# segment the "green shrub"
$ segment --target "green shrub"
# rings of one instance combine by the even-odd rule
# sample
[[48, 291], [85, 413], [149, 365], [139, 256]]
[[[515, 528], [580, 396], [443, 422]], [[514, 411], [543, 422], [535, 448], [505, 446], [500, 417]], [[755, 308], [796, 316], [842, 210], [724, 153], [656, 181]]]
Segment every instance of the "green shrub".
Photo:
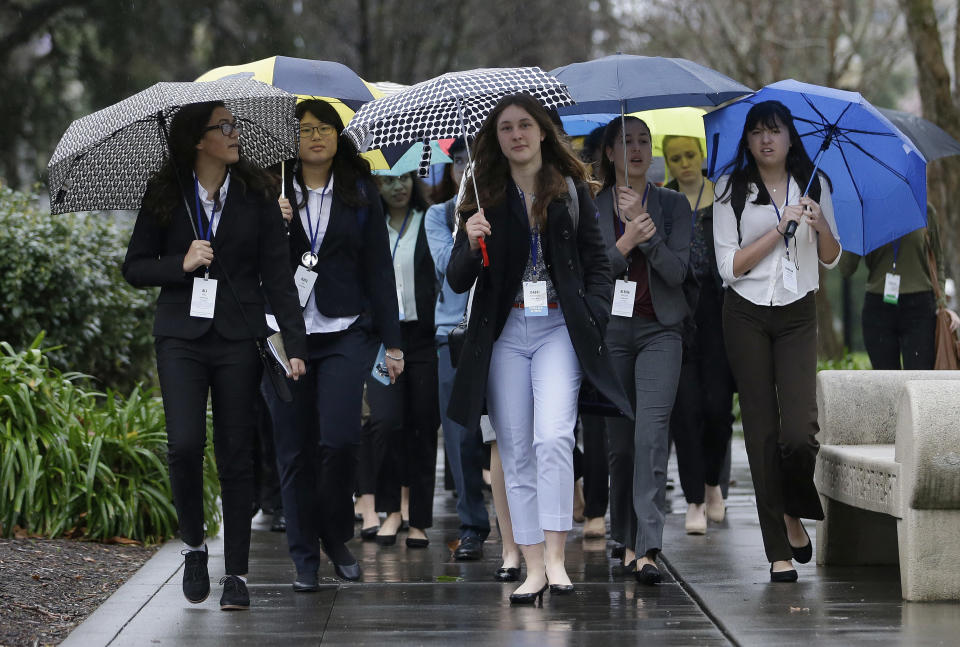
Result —
[[[63, 373], [50, 365], [48, 353], [40, 348], [42, 334], [24, 351], [17, 353], [7, 342], [0, 343], [0, 522], [7, 537], [17, 524], [28, 531], [50, 537], [69, 535], [101, 540], [119, 536], [150, 543], [172, 537], [177, 528], [166, 464], [166, 438], [162, 401], [137, 385], [126, 399], [113, 391], [102, 393], [86, 389], [89, 379], [80, 373]], [[204, 507], [208, 532], [214, 535], [220, 526], [220, 510], [216, 504], [219, 491], [211, 440], [208, 436], [204, 466]]]
[[60, 347], [50, 355], [51, 362], [62, 370], [78, 371], [94, 376], [106, 386], [127, 392], [137, 383], [149, 380], [153, 370], [152, 324], [154, 291], [134, 289], [125, 282], [120, 271], [131, 227], [105, 214], [67, 214], [54, 216], [40, 207], [38, 198], [0, 186], [0, 290], [4, 303], [0, 311], [0, 339], [17, 348], [26, 347], [41, 330], [47, 331], [48, 344]]

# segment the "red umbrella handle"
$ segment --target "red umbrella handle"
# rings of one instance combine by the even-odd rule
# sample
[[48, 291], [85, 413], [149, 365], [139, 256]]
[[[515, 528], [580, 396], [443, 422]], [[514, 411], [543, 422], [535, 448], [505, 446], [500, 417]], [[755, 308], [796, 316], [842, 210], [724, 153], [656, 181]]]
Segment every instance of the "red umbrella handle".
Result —
[[488, 268], [490, 263], [487, 248], [485, 242], [484, 237], [479, 237], [478, 240], [480, 247], [482, 256], [483, 266]]

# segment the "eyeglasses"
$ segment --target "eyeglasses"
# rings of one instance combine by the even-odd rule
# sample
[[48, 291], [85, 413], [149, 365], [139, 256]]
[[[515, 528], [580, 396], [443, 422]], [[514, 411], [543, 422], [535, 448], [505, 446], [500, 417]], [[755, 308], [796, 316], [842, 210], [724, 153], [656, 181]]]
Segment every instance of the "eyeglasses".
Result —
[[325, 124], [313, 126], [301, 126], [299, 130], [301, 139], [312, 138], [315, 132], [319, 137], [324, 138], [333, 134], [336, 129], [332, 126]]
[[387, 187], [397, 184], [401, 185], [409, 183], [412, 183], [413, 179], [409, 173], [406, 173], [399, 176], [383, 175], [377, 175], [376, 178], [380, 186]]
[[236, 122], [225, 122], [215, 125], [206, 127], [203, 132], [219, 129], [224, 136], [229, 137], [235, 132], [240, 133], [242, 129], [242, 123], [234, 121]]

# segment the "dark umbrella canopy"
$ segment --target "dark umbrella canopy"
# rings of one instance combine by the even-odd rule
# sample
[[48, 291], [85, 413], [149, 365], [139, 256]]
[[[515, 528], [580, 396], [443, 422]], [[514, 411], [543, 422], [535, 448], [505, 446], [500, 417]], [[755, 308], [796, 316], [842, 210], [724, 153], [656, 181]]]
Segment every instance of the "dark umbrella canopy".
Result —
[[960, 154], [960, 143], [944, 130], [932, 122], [921, 117], [908, 113], [885, 108], [878, 108], [879, 112], [892, 122], [898, 129], [910, 139], [928, 161]]
[[48, 165], [52, 214], [74, 211], [139, 208], [148, 180], [162, 165], [169, 155], [166, 137], [172, 119], [182, 105], [221, 100], [243, 125], [240, 143], [245, 158], [260, 166], [268, 166], [297, 155], [298, 122], [294, 113], [296, 97], [282, 90], [250, 79], [248, 75], [238, 75], [211, 82], [159, 83], [122, 101], [73, 122], [62, 137]]

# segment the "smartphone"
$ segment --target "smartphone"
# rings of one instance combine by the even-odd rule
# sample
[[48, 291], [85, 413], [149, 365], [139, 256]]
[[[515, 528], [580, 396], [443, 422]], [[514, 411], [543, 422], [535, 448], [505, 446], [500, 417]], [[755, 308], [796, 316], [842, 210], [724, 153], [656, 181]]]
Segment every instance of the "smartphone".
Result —
[[385, 357], [386, 351], [385, 346], [381, 344], [373, 367], [371, 373], [372, 377], [382, 384], [387, 385], [391, 384], [389, 373], [385, 361]]

